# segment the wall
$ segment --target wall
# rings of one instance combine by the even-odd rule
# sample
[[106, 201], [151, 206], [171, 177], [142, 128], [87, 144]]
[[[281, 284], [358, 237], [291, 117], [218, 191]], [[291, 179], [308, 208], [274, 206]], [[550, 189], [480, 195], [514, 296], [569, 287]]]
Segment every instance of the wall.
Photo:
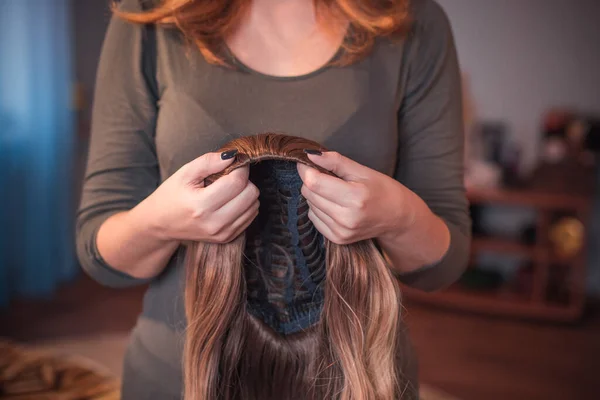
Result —
[[109, 8], [110, 0], [71, 0], [72, 4], [74, 23], [74, 29], [76, 73], [77, 80], [81, 85], [83, 91], [84, 101], [84, 109], [81, 115], [84, 121], [89, 120], [98, 60], [100, 53], [103, 40], [110, 16]]
[[[600, 115], [600, 22], [600, 0], [438, 0], [450, 18], [456, 38], [461, 66], [467, 77], [476, 119], [502, 120], [508, 123], [516, 139], [524, 146], [525, 154], [524, 166], [529, 169], [535, 161], [538, 133], [542, 114], [549, 108], [555, 106], [567, 106]], [[597, 199], [593, 220], [590, 242], [591, 251], [589, 263], [589, 291], [600, 296], [600, 199]]]
[[468, 76], [478, 118], [505, 120], [525, 147], [526, 167], [534, 161], [537, 134], [541, 116], [549, 107], [558, 106], [576, 107], [581, 110], [600, 113], [600, 22], [600, 2], [595, 0], [479, 0], [437, 0], [447, 12], [453, 26], [462, 68]]

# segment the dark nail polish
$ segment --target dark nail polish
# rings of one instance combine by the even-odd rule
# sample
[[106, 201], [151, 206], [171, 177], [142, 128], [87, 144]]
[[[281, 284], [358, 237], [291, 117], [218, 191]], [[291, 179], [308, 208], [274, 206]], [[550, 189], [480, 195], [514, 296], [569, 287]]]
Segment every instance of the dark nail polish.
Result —
[[233, 158], [238, 152], [237, 148], [232, 150], [226, 151], [221, 153], [221, 159], [223, 160], [227, 160]]
[[304, 152], [308, 154], [317, 155], [322, 155], [322, 152], [318, 150], [312, 149], [304, 149]]

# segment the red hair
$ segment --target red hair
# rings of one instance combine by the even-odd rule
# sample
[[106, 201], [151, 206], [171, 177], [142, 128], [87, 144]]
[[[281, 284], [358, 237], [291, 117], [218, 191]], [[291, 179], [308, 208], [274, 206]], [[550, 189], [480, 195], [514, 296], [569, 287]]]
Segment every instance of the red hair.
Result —
[[[221, 46], [226, 36], [236, 28], [251, 2], [250, 0], [224, 0], [218, 1], [196, 0], [161, 0], [157, 6], [139, 13], [123, 12], [113, 7], [114, 12], [125, 20], [136, 23], [174, 25], [190, 40], [194, 42], [208, 62], [219, 64], [226, 64], [221, 52]], [[368, 54], [378, 36], [396, 37], [406, 32], [409, 19], [408, 4], [410, 0], [313, 0], [319, 17], [326, 17], [326, 28], [332, 28], [338, 20], [349, 21], [349, 29], [343, 44], [345, 53], [336, 64], [346, 65], [356, 61]]]

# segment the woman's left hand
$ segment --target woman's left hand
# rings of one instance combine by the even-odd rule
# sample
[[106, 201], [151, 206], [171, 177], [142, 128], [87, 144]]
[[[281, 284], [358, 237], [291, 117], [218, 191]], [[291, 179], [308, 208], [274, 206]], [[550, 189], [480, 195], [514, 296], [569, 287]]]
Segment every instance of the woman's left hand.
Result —
[[370, 238], [381, 238], [387, 236], [396, 236], [407, 230], [413, 222], [415, 213], [410, 201], [412, 192], [393, 178], [362, 165], [336, 152], [328, 151], [318, 155], [308, 154], [310, 160], [321, 167], [334, 173], [337, 177], [331, 176], [298, 162], [298, 171], [303, 183], [301, 192], [310, 205], [309, 217], [317, 229], [330, 241], [337, 244], [347, 244]]

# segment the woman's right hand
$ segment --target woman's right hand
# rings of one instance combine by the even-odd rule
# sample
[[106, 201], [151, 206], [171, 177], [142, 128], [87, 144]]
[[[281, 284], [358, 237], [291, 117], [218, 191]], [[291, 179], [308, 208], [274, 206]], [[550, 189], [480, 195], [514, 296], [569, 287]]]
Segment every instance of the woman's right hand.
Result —
[[218, 179], [208, 187], [204, 187], [203, 181], [207, 176], [221, 171], [232, 163], [232, 159], [223, 160], [219, 153], [208, 153], [186, 164], [166, 180], [149, 196], [132, 209], [113, 215], [101, 225], [96, 238], [97, 248], [104, 261], [110, 266], [135, 278], [147, 279], [157, 276], [164, 268], [181, 243], [187, 241], [198, 241], [218, 243], [226, 243], [232, 240], [245, 230], [258, 213], [258, 189], [248, 179], [249, 171], [248, 167], [238, 169]]
[[183, 166], [165, 181], [146, 199], [140, 205], [143, 212], [150, 219], [154, 232], [164, 241], [198, 241], [216, 243], [227, 243], [242, 233], [257, 215], [259, 206], [259, 189], [248, 180], [249, 172], [248, 167], [239, 168], [220, 178], [206, 188], [203, 182], [207, 176], [221, 171], [231, 164], [234, 158], [222, 159], [221, 153], [208, 153]]

